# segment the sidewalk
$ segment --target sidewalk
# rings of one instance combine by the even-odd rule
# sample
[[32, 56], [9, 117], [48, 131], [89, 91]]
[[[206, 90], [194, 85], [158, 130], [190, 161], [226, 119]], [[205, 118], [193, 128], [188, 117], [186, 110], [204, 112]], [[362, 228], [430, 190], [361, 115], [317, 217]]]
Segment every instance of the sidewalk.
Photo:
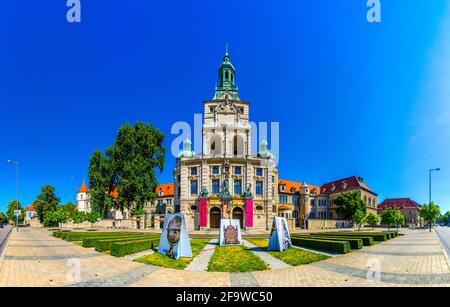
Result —
[[[3, 262], [0, 268], [0, 287], [9, 286], [63, 286], [67, 285], [84, 286], [183, 286], [212, 287], [235, 286], [403, 286], [450, 286], [450, 268], [444, 256], [444, 252], [435, 232], [430, 233], [422, 230], [401, 230], [406, 235], [354, 252], [312, 264], [295, 267], [250, 273], [216, 273], [176, 270], [146, 265], [102, 254], [52, 237], [48, 230], [27, 228], [18, 232], [13, 230], [10, 237]], [[74, 259], [79, 262], [81, 273], [79, 281], [69, 279]], [[377, 268], [381, 271], [378, 279], [367, 279], [368, 273]]]

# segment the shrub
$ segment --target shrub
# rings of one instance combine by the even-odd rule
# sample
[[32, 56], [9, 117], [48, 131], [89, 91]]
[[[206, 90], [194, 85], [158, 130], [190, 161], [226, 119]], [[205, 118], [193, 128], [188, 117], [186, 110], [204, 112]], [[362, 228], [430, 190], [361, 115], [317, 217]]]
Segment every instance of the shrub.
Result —
[[384, 241], [388, 240], [388, 236], [387, 233], [371, 233], [359, 232], [355, 233], [345, 232], [336, 232], [334, 233], [315, 233], [312, 235], [327, 236], [347, 236], [358, 237], [362, 236], [366, 237], [367, 236], [372, 237], [374, 241]]
[[[85, 247], [95, 247], [97, 242], [101, 240], [112, 240], [127, 239], [140, 238], [142, 239], [146, 237], [145, 235], [131, 235], [125, 236], [127, 235], [123, 235], [119, 236], [93, 236], [85, 237], [82, 241], [82, 246]], [[148, 234], [147, 237], [149, 237]]]
[[100, 252], [104, 251], [111, 250], [112, 244], [118, 242], [129, 242], [137, 240], [139, 241], [145, 239], [151, 238], [155, 238], [154, 236], [150, 236], [146, 235], [148, 236], [138, 236], [123, 238], [107, 239], [101, 238], [103, 239], [92, 240], [94, 241], [91, 247], [95, 247], [95, 250]]
[[[359, 238], [347, 237], [336, 237], [332, 236], [328, 237], [324, 236], [307, 236], [309, 237], [304, 237], [302, 238], [309, 239], [327, 240], [332, 241], [345, 241], [349, 242], [351, 249], [361, 249], [363, 246], [363, 240]], [[293, 236], [296, 237], [298, 236]]]
[[333, 252], [341, 253], [343, 254], [347, 253], [351, 251], [350, 244], [346, 241], [333, 241], [329, 240], [309, 239], [297, 237], [292, 238], [292, 244], [297, 246], [306, 247], [322, 250]]
[[121, 232], [71, 232], [69, 233], [65, 233], [60, 237], [63, 239], [67, 241], [81, 241], [85, 238], [90, 237], [101, 237], [122, 236], [128, 236], [131, 234], [139, 234], [141, 233]]
[[126, 255], [132, 254], [147, 250], [150, 250], [153, 241], [153, 245], [157, 242], [159, 242], [159, 238], [155, 238], [151, 239], [145, 239], [136, 241], [120, 242], [113, 243], [111, 249], [111, 255], [114, 256], [118, 257], [122, 257]]

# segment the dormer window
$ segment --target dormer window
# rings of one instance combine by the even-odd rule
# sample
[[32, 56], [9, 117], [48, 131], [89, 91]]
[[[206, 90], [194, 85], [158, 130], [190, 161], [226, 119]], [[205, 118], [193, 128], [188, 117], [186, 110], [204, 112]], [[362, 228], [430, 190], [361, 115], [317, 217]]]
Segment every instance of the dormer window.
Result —
[[285, 185], [280, 185], [280, 191], [284, 192], [285, 190]]

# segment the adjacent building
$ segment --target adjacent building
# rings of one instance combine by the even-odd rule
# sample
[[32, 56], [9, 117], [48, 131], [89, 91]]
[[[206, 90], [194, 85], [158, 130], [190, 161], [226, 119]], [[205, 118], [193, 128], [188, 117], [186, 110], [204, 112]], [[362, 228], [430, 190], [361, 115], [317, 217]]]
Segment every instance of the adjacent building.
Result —
[[390, 209], [399, 210], [405, 218], [405, 226], [410, 227], [423, 227], [423, 219], [419, 217], [419, 212], [422, 207], [418, 203], [413, 200], [409, 198], [396, 198], [392, 199], [387, 199], [380, 203], [377, 208], [379, 213], [380, 217], [385, 210]]

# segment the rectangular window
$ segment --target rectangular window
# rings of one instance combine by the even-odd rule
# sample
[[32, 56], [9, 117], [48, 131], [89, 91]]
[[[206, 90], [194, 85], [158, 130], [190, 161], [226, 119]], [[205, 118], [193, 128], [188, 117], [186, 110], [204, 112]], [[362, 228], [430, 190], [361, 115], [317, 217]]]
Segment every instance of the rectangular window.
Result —
[[234, 194], [237, 195], [242, 194], [242, 181], [240, 180], [234, 180]]
[[215, 194], [219, 194], [220, 192], [220, 181], [218, 179], [214, 179], [213, 181], [212, 179], [212, 193]]
[[255, 190], [256, 195], [263, 195], [263, 182], [261, 181], [256, 181], [256, 192]]
[[194, 167], [189, 170], [191, 170], [190, 175], [192, 176], [196, 176], [197, 174], [197, 167]]
[[279, 203], [283, 204], [287, 203], [287, 196], [285, 195], [280, 195], [279, 198]]
[[235, 174], [237, 175], [241, 175], [242, 168], [240, 167], [242, 166], [235, 166]]
[[298, 196], [292, 196], [292, 204], [294, 204], [294, 205], [298, 203]]
[[256, 168], [256, 176], [263, 176], [263, 169], [261, 168]]
[[191, 195], [197, 195], [198, 193], [198, 181], [196, 180], [192, 180], [190, 185]]
[[212, 174], [217, 175], [221, 174], [220, 173], [220, 169], [219, 166], [212, 166]]

